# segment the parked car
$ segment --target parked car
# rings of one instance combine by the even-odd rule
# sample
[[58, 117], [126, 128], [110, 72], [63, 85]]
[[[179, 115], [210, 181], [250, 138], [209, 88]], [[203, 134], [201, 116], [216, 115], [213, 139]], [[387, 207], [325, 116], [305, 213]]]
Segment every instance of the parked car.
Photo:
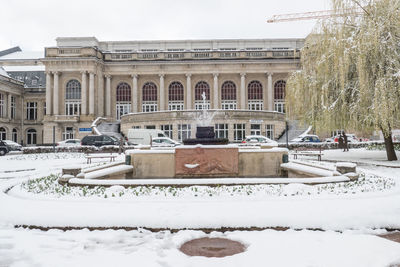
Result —
[[267, 144], [273, 146], [278, 146], [278, 144], [277, 142], [266, 137], [261, 135], [249, 135], [251, 136], [246, 136], [244, 140], [243, 139], [242, 144], [254, 145], [258, 145]]
[[119, 139], [118, 141], [115, 137], [104, 135], [87, 135], [89, 136], [85, 136], [81, 141], [81, 145], [98, 146], [98, 147], [108, 145], [119, 145]]
[[9, 151], [9, 149], [7, 145], [4, 141], [0, 140], [0, 156], [2, 156], [8, 153]]
[[57, 144], [55, 145], [62, 147], [79, 146], [81, 145], [81, 141], [78, 139], [65, 139], [67, 140], [57, 142]]
[[316, 143], [321, 142], [318, 136], [316, 135], [304, 135], [293, 139], [291, 142], [298, 143]]
[[13, 141], [9, 140], [3, 140], [3, 141], [8, 147], [9, 151], [22, 151], [22, 146], [19, 144]]
[[157, 137], [152, 139], [152, 147], [174, 147], [180, 145], [182, 144], [174, 140], [167, 137]]

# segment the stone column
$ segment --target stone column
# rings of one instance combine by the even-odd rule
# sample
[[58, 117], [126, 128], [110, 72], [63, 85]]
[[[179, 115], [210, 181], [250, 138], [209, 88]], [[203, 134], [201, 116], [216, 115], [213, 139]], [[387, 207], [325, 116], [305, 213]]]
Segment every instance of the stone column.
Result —
[[94, 73], [92, 72], [90, 72], [89, 77], [89, 113], [90, 115], [94, 115], [94, 109], [95, 111], [94, 102], [95, 97], [94, 92]]
[[138, 75], [136, 74], [132, 74], [132, 83], [133, 85], [131, 95], [131, 112], [135, 113], [138, 112]]
[[8, 104], [8, 119], [12, 120], [11, 119], [11, 109], [12, 103], [11, 105], [12, 101], [11, 100], [12, 94], [8, 94], [8, 102], [7, 100]]
[[241, 78], [240, 95], [240, 109], [246, 109], [246, 93], [245, 78], [246, 74], [244, 73], [240, 73]]
[[81, 103], [81, 114], [83, 115], [87, 115], [87, 78], [86, 71], [83, 71], [81, 72], [82, 76], [82, 86]]
[[99, 74], [98, 76], [98, 80], [97, 99], [97, 116], [104, 116], [104, 78], [102, 74]]
[[3, 116], [4, 118], [8, 118], [9, 117], [8, 114], [8, 109], [9, 111], [8, 107], [9, 103], [8, 102], [8, 97], [9, 93], [5, 93], [4, 96], [4, 103], [3, 112]]
[[268, 96], [268, 110], [270, 111], [274, 111], [274, 105], [273, 92], [272, 77], [273, 73], [271, 72], [269, 72], [267, 73], [268, 77], [268, 92], [267, 90]]
[[219, 95], [218, 78], [219, 73], [214, 73], [213, 75], [214, 79], [213, 90], [213, 109], [219, 109]]
[[50, 72], [46, 72], [46, 115], [51, 115], [52, 113], [52, 95], [51, 88], [52, 90], [51, 83], [51, 74]]
[[53, 114], [55, 115], [59, 115], [59, 72], [53, 72], [54, 77], [53, 88], [54, 86], [53, 101]]
[[161, 111], [165, 110], [165, 97], [164, 80], [164, 76], [166, 75], [162, 74], [159, 74], [160, 80], [160, 106], [159, 110]]
[[191, 74], [186, 74], [187, 81], [186, 86], [186, 97], [187, 95], [186, 102], [186, 110], [188, 110], [192, 109], [192, 97], [191, 80]]
[[110, 75], [106, 75], [106, 98], [105, 96], [106, 102], [106, 115], [107, 117], [111, 116], [111, 77]]

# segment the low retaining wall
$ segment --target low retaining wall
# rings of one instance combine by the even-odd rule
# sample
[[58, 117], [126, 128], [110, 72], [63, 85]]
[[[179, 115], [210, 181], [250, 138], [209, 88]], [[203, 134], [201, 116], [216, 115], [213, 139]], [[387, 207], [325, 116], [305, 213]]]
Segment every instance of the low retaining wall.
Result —
[[[283, 161], [283, 156], [288, 154], [288, 150], [283, 148], [263, 149], [240, 149], [236, 146], [230, 146], [192, 147], [176, 148], [176, 150], [134, 150], [126, 152], [131, 156], [131, 163], [134, 167], [132, 178], [135, 179], [158, 178], [176, 178], [181, 177], [192, 178], [199, 177], [203, 178], [212, 177], [278, 177], [282, 176], [280, 165]], [[189, 157], [184, 152], [189, 152], [193, 157]], [[229, 157], [223, 153], [224, 152], [228, 153]]]

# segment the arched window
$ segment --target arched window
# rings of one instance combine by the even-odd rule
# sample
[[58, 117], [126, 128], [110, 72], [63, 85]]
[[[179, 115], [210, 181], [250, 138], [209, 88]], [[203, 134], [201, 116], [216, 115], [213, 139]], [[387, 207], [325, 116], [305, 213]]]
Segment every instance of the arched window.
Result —
[[278, 80], [280, 81], [275, 82], [274, 87], [274, 109], [275, 111], [285, 113], [285, 92], [286, 82], [282, 80]]
[[259, 81], [256, 80], [252, 81], [248, 84], [248, 106], [249, 110], [263, 110], [263, 89], [262, 85]]
[[237, 105], [236, 96], [236, 84], [231, 81], [226, 81], [222, 84], [221, 89], [221, 95], [222, 105], [222, 109], [236, 109]]
[[122, 115], [130, 113], [131, 107], [131, 88], [128, 83], [123, 82], [119, 84], [118, 85], [116, 89], [116, 119], [119, 121]]
[[183, 110], [184, 104], [184, 90], [183, 86], [180, 82], [174, 81], [169, 85], [168, 92], [168, 100], [169, 98], [168, 105], [168, 109], [171, 110]]
[[18, 142], [18, 133], [17, 129], [14, 128], [12, 131], [12, 141], [17, 142]]
[[148, 82], [143, 85], [142, 90], [142, 112], [150, 112], [157, 111], [157, 87], [154, 83], [150, 82]]
[[37, 133], [35, 129], [28, 129], [27, 132], [27, 145], [35, 145], [37, 142]]
[[[204, 109], [210, 109], [210, 88], [207, 82], [203, 81], [199, 81], [195, 86], [195, 109], [197, 110], [202, 110], [204, 105]], [[205, 100], [203, 100], [203, 92], [205, 96]]]
[[0, 127], [0, 140], [6, 140], [7, 138], [6, 137], [6, 133], [7, 133], [5, 128], [4, 127]]
[[68, 115], [80, 115], [81, 111], [81, 85], [79, 81], [75, 80], [71, 80], [66, 84], [65, 97], [65, 114]]

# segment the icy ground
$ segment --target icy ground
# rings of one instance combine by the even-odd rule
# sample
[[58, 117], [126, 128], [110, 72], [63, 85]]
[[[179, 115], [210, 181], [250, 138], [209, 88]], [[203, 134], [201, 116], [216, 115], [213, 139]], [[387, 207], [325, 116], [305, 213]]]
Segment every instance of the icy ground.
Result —
[[[346, 192], [335, 185], [332, 193], [314, 188], [293, 185], [283, 186], [278, 190], [263, 190], [272, 194], [261, 194], [259, 190], [250, 196], [246, 193], [230, 195], [228, 191], [219, 191], [214, 195], [201, 194], [196, 197], [191, 193], [184, 191], [166, 196], [145, 195], [140, 198], [105, 197], [75, 195], [75, 199], [54, 194], [34, 196], [30, 194], [0, 197], [0, 266], [287, 266], [387, 266], [400, 263], [400, 244], [373, 235], [386, 232], [381, 228], [390, 227], [400, 228], [400, 168], [387, 168], [382, 158], [382, 151], [366, 151], [359, 149], [344, 153], [340, 151], [325, 151], [322, 159], [360, 162], [358, 169], [364, 171], [369, 182], [365, 186], [371, 190], [362, 191], [363, 186], [354, 187], [355, 192]], [[88, 166], [82, 154], [74, 153], [68, 154], [13, 155], [0, 157], [0, 187], [21, 182], [29, 178], [36, 178], [59, 173], [62, 166], [69, 165]], [[328, 231], [276, 231], [272, 230], [256, 231], [236, 231], [223, 234], [214, 232], [208, 235], [201, 231], [158, 232], [113, 230], [101, 231], [77, 230], [64, 232], [57, 230], [44, 231], [13, 228], [12, 223], [29, 222], [39, 225], [90, 225], [105, 226], [118, 222], [122, 225], [155, 227], [210, 226], [282, 226], [306, 228], [322, 228]], [[244, 253], [224, 258], [187, 257], [178, 250], [182, 243], [191, 239], [205, 236], [222, 236], [243, 242], [248, 247]], [[387, 189], [374, 185], [374, 177], [394, 182]], [[99, 160], [90, 165], [102, 164], [106, 161]], [[397, 162], [386, 164], [395, 167], [400, 166]], [[343, 230], [342, 234], [330, 230]], [[296, 195], [292, 192], [304, 192]], [[278, 192], [289, 192], [286, 195]], [[326, 165], [333, 163], [321, 162]]]

